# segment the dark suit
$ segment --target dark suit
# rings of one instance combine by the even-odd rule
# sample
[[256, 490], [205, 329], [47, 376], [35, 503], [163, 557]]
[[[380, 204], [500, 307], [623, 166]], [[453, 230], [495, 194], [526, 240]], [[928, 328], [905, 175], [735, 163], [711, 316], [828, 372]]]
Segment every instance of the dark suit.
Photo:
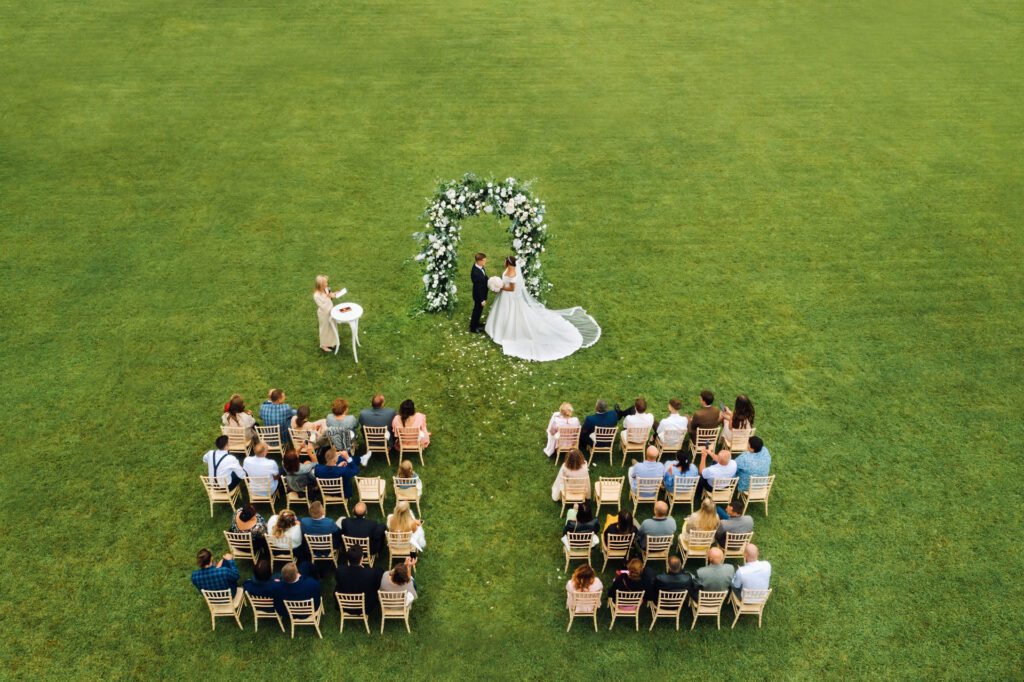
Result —
[[379, 604], [378, 599], [378, 592], [384, 572], [382, 568], [343, 565], [336, 568], [336, 583], [335, 592], [343, 594], [363, 594], [365, 608], [368, 613], [376, 611]]
[[656, 576], [647, 592], [646, 597], [648, 601], [656, 602], [658, 598], [658, 591], [681, 591], [689, 593], [694, 589], [695, 583], [692, 575], [684, 571], [674, 574], [670, 573], [660, 574]]
[[580, 446], [588, 448], [592, 446], [592, 442], [589, 437], [594, 431], [596, 427], [603, 427], [608, 428], [616, 426], [618, 422], [618, 418], [614, 412], [610, 411], [592, 414], [586, 417], [582, 425], [580, 439]]
[[711, 406], [703, 407], [695, 412], [688, 426], [688, 437], [691, 443], [696, 436], [696, 428], [703, 428], [705, 429], [718, 427], [719, 423], [721, 411], [717, 406]]
[[474, 305], [471, 316], [470, 325], [470, 331], [475, 331], [480, 325], [480, 319], [487, 296], [487, 274], [480, 268], [475, 263], [471, 270], [471, 277], [473, 288], [472, 294]]
[[294, 583], [288, 583], [283, 580], [279, 583], [275, 602], [278, 606], [278, 611], [283, 615], [288, 615], [283, 603], [285, 600], [296, 601], [310, 599], [314, 600], [313, 605], [315, 610], [321, 604], [320, 585], [319, 581], [308, 575], [302, 574]]
[[379, 553], [383, 545], [385, 528], [384, 524], [364, 517], [348, 517], [342, 520], [341, 531], [343, 535], [351, 537], [369, 538], [370, 542], [370, 552], [375, 555]]

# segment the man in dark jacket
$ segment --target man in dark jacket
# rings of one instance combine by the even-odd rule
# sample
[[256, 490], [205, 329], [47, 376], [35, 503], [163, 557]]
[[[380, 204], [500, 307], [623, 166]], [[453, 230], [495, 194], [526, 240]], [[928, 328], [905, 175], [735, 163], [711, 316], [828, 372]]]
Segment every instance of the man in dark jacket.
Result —
[[583, 449], [593, 447], [593, 435], [595, 427], [603, 427], [608, 428], [616, 426], [618, 422], [618, 418], [614, 412], [609, 412], [606, 403], [603, 399], [596, 400], [595, 413], [586, 417], [582, 425], [580, 439], [580, 448]]
[[341, 535], [350, 537], [369, 538], [370, 552], [373, 556], [379, 554], [383, 546], [385, 526], [379, 522], [366, 518], [367, 510], [365, 503], [360, 501], [353, 506], [353, 516], [345, 518], [340, 520]]
[[361, 548], [353, 545], [345, 553], [349, 565], [340, 565], [336, 570], [336, 584], [335, 591], [340, 594], [363, 594], [365, 610], [368, 614], [376, 611], [378, 606], [378, 592], [384, 572], [383, 569], [370, 566], [363, 566], [364, 558]]
[[487, 282], [488, 279], [484, 268], [486, 264], [486, 256], [482, 253], [477, 253], [475, 257], [475, 264], [471, 271], [471, 279], [473, 287], [472, 297], [474, 302], [470, 323], [470, 332], [479, 333], [484, 333], [483, 329], [480, 325], [480, 318], [486, 303], [488, 293]]

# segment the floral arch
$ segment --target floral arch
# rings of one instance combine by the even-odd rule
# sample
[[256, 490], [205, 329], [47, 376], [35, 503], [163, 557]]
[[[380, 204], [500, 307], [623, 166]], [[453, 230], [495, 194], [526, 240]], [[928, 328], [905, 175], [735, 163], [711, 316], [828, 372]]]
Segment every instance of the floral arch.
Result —
[[523, 273], [527, 290], [541, 301], [547, 285], [541, 269], [540, 254], [544, 252], [548, 226], [544, 223], [545, 205], [532, 195], [529, 182], [521, 182], [511, 177], [501, 181], [482, 179], [468, 173], [461, 179], [440, 183], [424, 214], [425, 230], [414, 234], [421, 247], [414, 259], [424, 265], [423, 283], [425, 296], [424, 309], [429, 312], [450, 311], [457, 301], [457, 287], [454, 281], [458, 246], [461, 242], [461, 220], [482, 213], [508, 218], [511, 246]]

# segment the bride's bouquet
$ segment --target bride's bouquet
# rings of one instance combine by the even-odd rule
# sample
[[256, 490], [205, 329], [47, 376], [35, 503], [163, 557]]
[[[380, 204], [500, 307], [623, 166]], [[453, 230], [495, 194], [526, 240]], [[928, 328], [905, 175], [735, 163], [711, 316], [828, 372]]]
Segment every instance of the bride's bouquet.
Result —
[[493, 292], [498, 292], [502, 290], [503, 286], [503, 282], [501, 278], [496, 276], [493, 276], [488, 279], [487, 284], [488, 288]]

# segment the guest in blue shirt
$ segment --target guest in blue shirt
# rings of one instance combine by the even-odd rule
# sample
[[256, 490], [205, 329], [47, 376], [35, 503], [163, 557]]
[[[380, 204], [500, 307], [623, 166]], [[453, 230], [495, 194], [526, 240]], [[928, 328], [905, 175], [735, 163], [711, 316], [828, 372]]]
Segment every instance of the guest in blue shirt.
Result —
[[240, 575], [231, 554], [225, 554], [221, 560], [214, 565], [212, 563], [212, 554], [210, 550], [203, 548], [197, 554], [197, 563], [198, 569], [192, 572], [191, 581], [198, 590], [231, 590], [231, 594], [235, 593]]
[[282, 568], [280, 586], [276, 595], [277, 601], [280, 605], [279, 612], [286, 612], [283, 602], [286, 600], [293, 601], [313, 599], [314, 610], [321, 605], [320, 585], [319, 581], [310, 575], [301, 575], [295, 563], [288, 563]]
[[259, 413], [263, 426], [279, 426], [281, 433], [282, 444], [290, 441], [288, 430], [292, 418], [296, 413], [285, 400], [286, 396], [280, 389], [272, 389], [268, 395], [268, 400], [261, 405]]
[[348, 452], [332, 449], [326, 453], [326, 464], [317, 464], [313, 470], [315, 476], [322, 479], [343, 478], [343, 488], [346, 499], [352, 496], [352, 479], [359, 474], [359, 459], [351, 458]]
[[271, 567], [268, 559], [260, 559], [254, 564], [253, 577], [246, 580], [242, 586], [247, 593], [255, 597], [277, 598], [280, 591], [280, 581], [274, 580], [271, 574]]
[[660, 480], [664, 478], [666, 470], [664, 464], [658, 461], [659, 453], [657, 446], [652, 445], [647, 448], [644, 461], [636, 463], [629, 469], [629, 480], [631, 488], [635, 491], [637, 488], [637, 480], [642, 478], [645, 479], [652, 479], [656, 478]]
[[602, 399], [597, 399], [595, 407], [595, 413], [586, 417], [581, 427], [580, 448], [590, 448], [593, 443], [593, 434], [596, 427], [602, 427], [609, 428], [618, 425], [618, 418], [614, 412], [609, 412], [607, 406], [606, 401]]
[[[324, 507], [320, 501], [315, 501], [309, 504], [309, 516], [301, 519], [300, 524], [304, 538], [309, 535], [328, 535], [333, 536], [335, 549], [340, 549], [341, 531], [335, 522], [325, 517]], [[314, 555], [311, 550], [314, 559], [328, 559], [326, 552], [322, 551]]]
[[751, 476], [766, 476], [770, 475], [771, 456], [760, 437], [754, 436], [748, 440], [748, 450], [736, 458], [737, 473], [738, 481], [736, 491], [745, 491], [749, 489]]
[[678, 476], [698, 478], [699, 474], [697, 467], [690, 461], [690, 454], [681, 452], [678, 460], [669, 463], [664, 476], [664, 485], [667, 491], [672, 492], [674, 491], [675, 478]]

